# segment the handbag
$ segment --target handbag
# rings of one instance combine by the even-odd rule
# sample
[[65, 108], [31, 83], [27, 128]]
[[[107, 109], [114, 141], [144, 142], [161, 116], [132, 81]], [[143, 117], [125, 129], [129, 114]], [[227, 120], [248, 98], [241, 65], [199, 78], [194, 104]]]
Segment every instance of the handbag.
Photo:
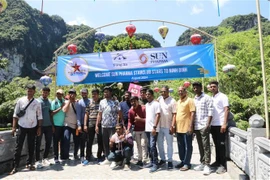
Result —
[[33, 101], [35, 99], [33, 98], [23, 110], [21, 110], [16, 114], [19, 118], [24, 116], [26, 112], [26, 110]]

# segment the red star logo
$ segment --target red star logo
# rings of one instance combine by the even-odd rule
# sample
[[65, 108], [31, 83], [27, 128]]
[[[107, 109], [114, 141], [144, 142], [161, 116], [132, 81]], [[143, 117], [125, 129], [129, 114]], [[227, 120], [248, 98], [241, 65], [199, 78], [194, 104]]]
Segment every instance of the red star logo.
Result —
[[74, 74], [76, 71], [80, 72], [80, 68], [79, 70], [80, 66], [79, 64], [78, 66], [76, 62], [74, 66], [72, 66], [74, 69]]

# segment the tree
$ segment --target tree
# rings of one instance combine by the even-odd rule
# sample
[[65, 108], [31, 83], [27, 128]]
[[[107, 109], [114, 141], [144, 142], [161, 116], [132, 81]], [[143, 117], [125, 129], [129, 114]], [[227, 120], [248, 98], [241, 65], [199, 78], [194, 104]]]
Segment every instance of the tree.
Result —
[[7, 58], [2, 58], [2, 54], [0, 54], [0, 69], [4, 69], [8, 66], [9, 62]]

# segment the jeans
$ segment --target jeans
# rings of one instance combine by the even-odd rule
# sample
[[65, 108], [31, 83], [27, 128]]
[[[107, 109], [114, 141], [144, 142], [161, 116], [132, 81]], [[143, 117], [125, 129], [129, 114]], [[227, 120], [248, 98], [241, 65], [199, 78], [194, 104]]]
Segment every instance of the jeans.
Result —
[[193, 135], [192, 134], [184, 133], [177, 133], [177, 137], [178, 149], [179, 157], [181, 161], [181, 163], [190, 167], [191, 167], [191, 165], [190, 163], [193, 149], [192, 142]]
[[138, 154], [138, 161], [143, 161], [141, 160], [145, 161], [147, 158], [147, 139], [146, 135], [144, 131], [134, 131], [135, 136], [135, 140], [137, 144]]
[[125, 157], [126, 161], [126, 163], [129, 164], [132, 156], [133, 155], [133, 151], [132, 148], [128, 147], [124, 147], [123, 151], [117, 150], [114, 152], [110, 152], [109, 156], [108, 154], [108, 160], [110, 161], [114, 161], [116, 162], [123, 161]]
[[211, 161], [211, 157], [210, 144], [210, 139], [209, 135], [210, 131], [209, 130], [205, 130], [205, 128], [198, 130], [193, 131], [195, 132], [199, 148], [200, 156], [200, 161], [202, 164], [209, 165]]
[[161, 127], [159, 131], [158, 140], [157, 139], [158, 143], [158, 147], [159, 153], [161, 160], [165, 161], [166, 160], [165, 156], [164, 147], [164, 137], [165, 137], [167, 144], [167, 150], [168, 162], [172, 162], [173, 150], [173, 134], [172, 136], [169, 132], [169, 128], [165, 128]]
[[[80, 157], [85, 157], [85, 150], [86, 144], [85, 146], [87, 139], [87, 133], [83, 131], [83, 128], [81, 134], [80, 132], [79, 134], [79, 138], [78, 136], [80, 148]], [[83, 127], [83, 125], [81, 126]]]
[[35, 145], [35, 138], [37, 131], [36, 127], [32, 128], [24, 128], [19, 126], [19, 127], [18, 131], [16, 135], [17, 136], [16, 141], [16, 145], [14, 157], [13, 162], [13, 168], [18, 168], [20, 162], [21, 154], [21, 153], [26, 135], [27, 135], [28, 151], [28, 155], [29, 155], [27, 160], [27, 164], [31, 164], [32, 165], [34, 164], [33, 161]]
[[216, 163], [225, 167], [226, 169], [226, 156], [225, 141], [226, 133], [220, 133], [221, 126], [211, 126], [211, 132], [213, 140], [215, 145], [216, 159]]
[[60, 141], [60, 146], [61, 156], [63, 153], [63, 141], [64, 131], [64, 127], [62, 126], [55, 126], [55, 131], [53, 135], [53, 139], [54, 155], [54, 159], [57, 160], [59, 159], [59, 143]]
[[[92, 147], [94, 140], [96, 132], [95, 131], [95, 127], [89, 127], [88, 130], [88, 136], [87, 140], [88, 139], [87, 143], [86, 156], [89, 161], [92, 155]], [[99, 133], [97, 135], [98, 149], [97, 154], [97, 158], [100, 159], [101, 157], [101, 155], [103, 151], [103, 143], [102, 138], [101, 125], [99, 128]]]
[[102, 126], [102, 133], [103, 145], [105, 156], [105, 157], [109, 157], [108, 156], [110, 152], [109, 145], [110, 138], [115, 132], [115, 127], [111, 128], [103, 128]]
[[157, 165], [158, 165], [158, 154], [156, 145], [157, 141], [158, 134], [157, 132], [155, 136], [153, 136], [151, 132], [145, 132], [148, 140], [148, 146], [150, 147], [150, 151], [151, 163]]
[[40, 158], [40, 150], [43, 134], [45, 135], [45, 148], [43, 156], [43, 159], [48, 158], [49, 151], [51, 147], [52, 139], [53, 135], [52, 126], [42, 126], [41, 129], [41, 134], [40, 136], [36, 136], [36, 161], [42, 160]]
[[76, 129], [73, 129], [67, 126], [65, 126], [64, 129], [63, 146], [63, 156], [61, 153], [61, 159], [69, 159], [70, 142], [71, 135], [72, 133], [74, 144], [74, 156], [77, 156], [77, 154], [79, 147], [79, 139], [77, 135], [76, 137]]

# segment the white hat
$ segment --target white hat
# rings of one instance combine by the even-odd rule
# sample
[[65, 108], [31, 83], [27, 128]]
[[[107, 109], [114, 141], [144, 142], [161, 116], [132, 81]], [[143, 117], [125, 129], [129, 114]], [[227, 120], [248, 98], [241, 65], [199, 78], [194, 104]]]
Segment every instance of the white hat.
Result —
[[64, 94], [64, 91], [62, 89], [58, 89], [56, 93]]

